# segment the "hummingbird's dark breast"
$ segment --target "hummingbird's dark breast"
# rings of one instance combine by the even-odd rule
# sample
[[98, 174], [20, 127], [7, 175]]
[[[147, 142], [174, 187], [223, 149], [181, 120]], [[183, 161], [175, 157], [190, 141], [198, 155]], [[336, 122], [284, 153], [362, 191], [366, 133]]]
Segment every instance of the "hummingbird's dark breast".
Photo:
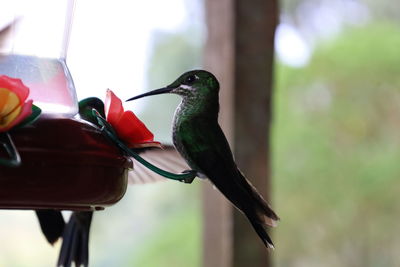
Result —
[[[198, 150], [200, 145], [195, 138], [196, 133], [206, 130], [204, 129], [200, 129], [197, 125], [193, 123], [193, 117], [196, 116], [191, 110], [187, 108], [187, 104], [183, 101], [177, 108], [175, 112], [173, 125], [172, 132], [173, 143], [176, 149], [189, 165], [191, 169], [197, 171], [197, 176], [200, 178], [208, 178], [202, 171], [196, 163], [192, 160], [191, 156], [192, 150]], [[190, 145], [187, 145], [188, 141]]]

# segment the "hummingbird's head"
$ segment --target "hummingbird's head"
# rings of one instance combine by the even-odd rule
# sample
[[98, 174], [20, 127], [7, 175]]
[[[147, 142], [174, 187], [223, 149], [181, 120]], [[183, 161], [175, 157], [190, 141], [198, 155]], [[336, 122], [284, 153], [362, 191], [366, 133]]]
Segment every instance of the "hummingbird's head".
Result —
[[212, 97], [213, 98], [218, 99], [219, 84], [217, 80], [213, 74], [207, 71], [203, 70], [193, 70], [183, 74], [172, 83], [166, 87], [154, 90], [131, 98], [126, 101], [129, 101], [148, 96], [160, 94], [169, 93], [177, 94], [185, 98], [203, 99]]

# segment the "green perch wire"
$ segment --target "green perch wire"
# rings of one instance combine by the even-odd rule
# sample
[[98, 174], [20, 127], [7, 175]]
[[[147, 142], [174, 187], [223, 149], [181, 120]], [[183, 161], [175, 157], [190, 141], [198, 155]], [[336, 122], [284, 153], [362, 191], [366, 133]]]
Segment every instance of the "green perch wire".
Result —
[[[17, 149], [13, 142], [9, 132], [8, 131], [6, 132], [0, 133], [0, 146], [3, 146], [9, 157], [10, 158], [0, 158], [0, 165], [6, 166], [9, 167], [19, 167], [21, 164], [21, 158]], [[32, 113], [20, 123], [13, 128], [12, 130], [18, 129], [23, 127], [34, 122], [34, 121], [38, 119], [41, 113], [41, 109], [38, 107], [34, 105], [32, 105]]]
[[6, 132], [0, 134], [0, 143], [5, 149], [10, 158], [8, 159], [0, 158], [0, 165], [4, 165], [10, 167], [17, 167], [21, 165], [21, 159], [19, 154], [8, 132]]
[[124, 143], [120, 141], [111, 125], [100, 115], [96, 109], [92, 109], [93, 115], [97, 118], [98, 122], [102, 127], [102, 131], [114, 142], [116, 143], [119, 148], [123, 150], [126, 154], [132, 157], [140, 163], [152, 171], [166, 178], [186, 183], [192, 183], [192, 182], [196, 176], [197, 172], [193, 170], [191, 170], [181, 174], [177, 174], [173, 173], [160, 169], [144, 159], [136, 153], [131, 149], [127, 147]]

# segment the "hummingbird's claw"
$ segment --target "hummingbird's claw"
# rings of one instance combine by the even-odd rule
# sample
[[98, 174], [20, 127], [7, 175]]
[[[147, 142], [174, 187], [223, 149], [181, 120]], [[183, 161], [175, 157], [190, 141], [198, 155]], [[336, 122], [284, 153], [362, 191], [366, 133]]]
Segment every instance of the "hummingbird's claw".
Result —
[[183, 174], [190, 174], [190, 177], [186, 178], [185, 178], [181, 180], [180, 181], [184, 183], [191, 184], [196, 177], [197, 173], [196, 171], [192, 170], [186, 170], [181, 173]]

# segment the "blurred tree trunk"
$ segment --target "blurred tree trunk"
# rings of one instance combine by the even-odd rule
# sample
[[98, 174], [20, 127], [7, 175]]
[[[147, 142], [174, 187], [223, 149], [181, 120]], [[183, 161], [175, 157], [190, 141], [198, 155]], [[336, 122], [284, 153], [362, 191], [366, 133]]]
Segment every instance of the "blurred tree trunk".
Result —
[[[272, 105], [271, 100], [272, 94], [273, 72], [274, 37], [278, 19], [278, 0], [251, 0], [247, 1], [233, 0], [206, 0], [206, 12], [208, 36], [205, 51], [205, 67], [216, 75], [220, 82], [222, 89], [220, 93], [221, 112], [220, 121], [230, 143], [234, 149], [237, 164], [264, 197], [268, 198], [269, 178], [269, 137]], [[255, 267], [269, 265], [269, 254], [245, 217], [236, 210], [232, 213], [230, 205], [219, 193], [207, 184], [203, 189], [204, 209], [204, 257], [203, 266], [210, 267], [250, 266]]]
[[[220, 102], [221, 108], [219, 117], [219, 121], [231, 145], [233, 144], [233, 105], [234, 101], [233, 97], [234, 71], [234, 25], [233, 21], [234, 17], [234, 11], [233, 0], [206, 0], [207, 39], [204, 56], [204, 62], [205, 68], [215, 74], [223, 88], [220, 92]], [[233, 240], [232, 231], [232, 206], [219, 191], [214, 189], [210, 183], [204, 183], [203, 192], [203, 266], [208, 267], [232, 267], [232, 244]]]
[[[235, 6], [235, 68], [234, 137], [235, 156], [238, 165], [248, 178], [266, 199], [269, 192], [269, 139], [272, 105], [273, 60], [274, 50], [274, 38], [278, 17], [277, 0], [259, 0], [243, 1], [237, 0]], [[234, 216], [233, 267], [250, 266], [255, 267], [268, 265], [269, 254], [245, 217], [235, 209]]]

